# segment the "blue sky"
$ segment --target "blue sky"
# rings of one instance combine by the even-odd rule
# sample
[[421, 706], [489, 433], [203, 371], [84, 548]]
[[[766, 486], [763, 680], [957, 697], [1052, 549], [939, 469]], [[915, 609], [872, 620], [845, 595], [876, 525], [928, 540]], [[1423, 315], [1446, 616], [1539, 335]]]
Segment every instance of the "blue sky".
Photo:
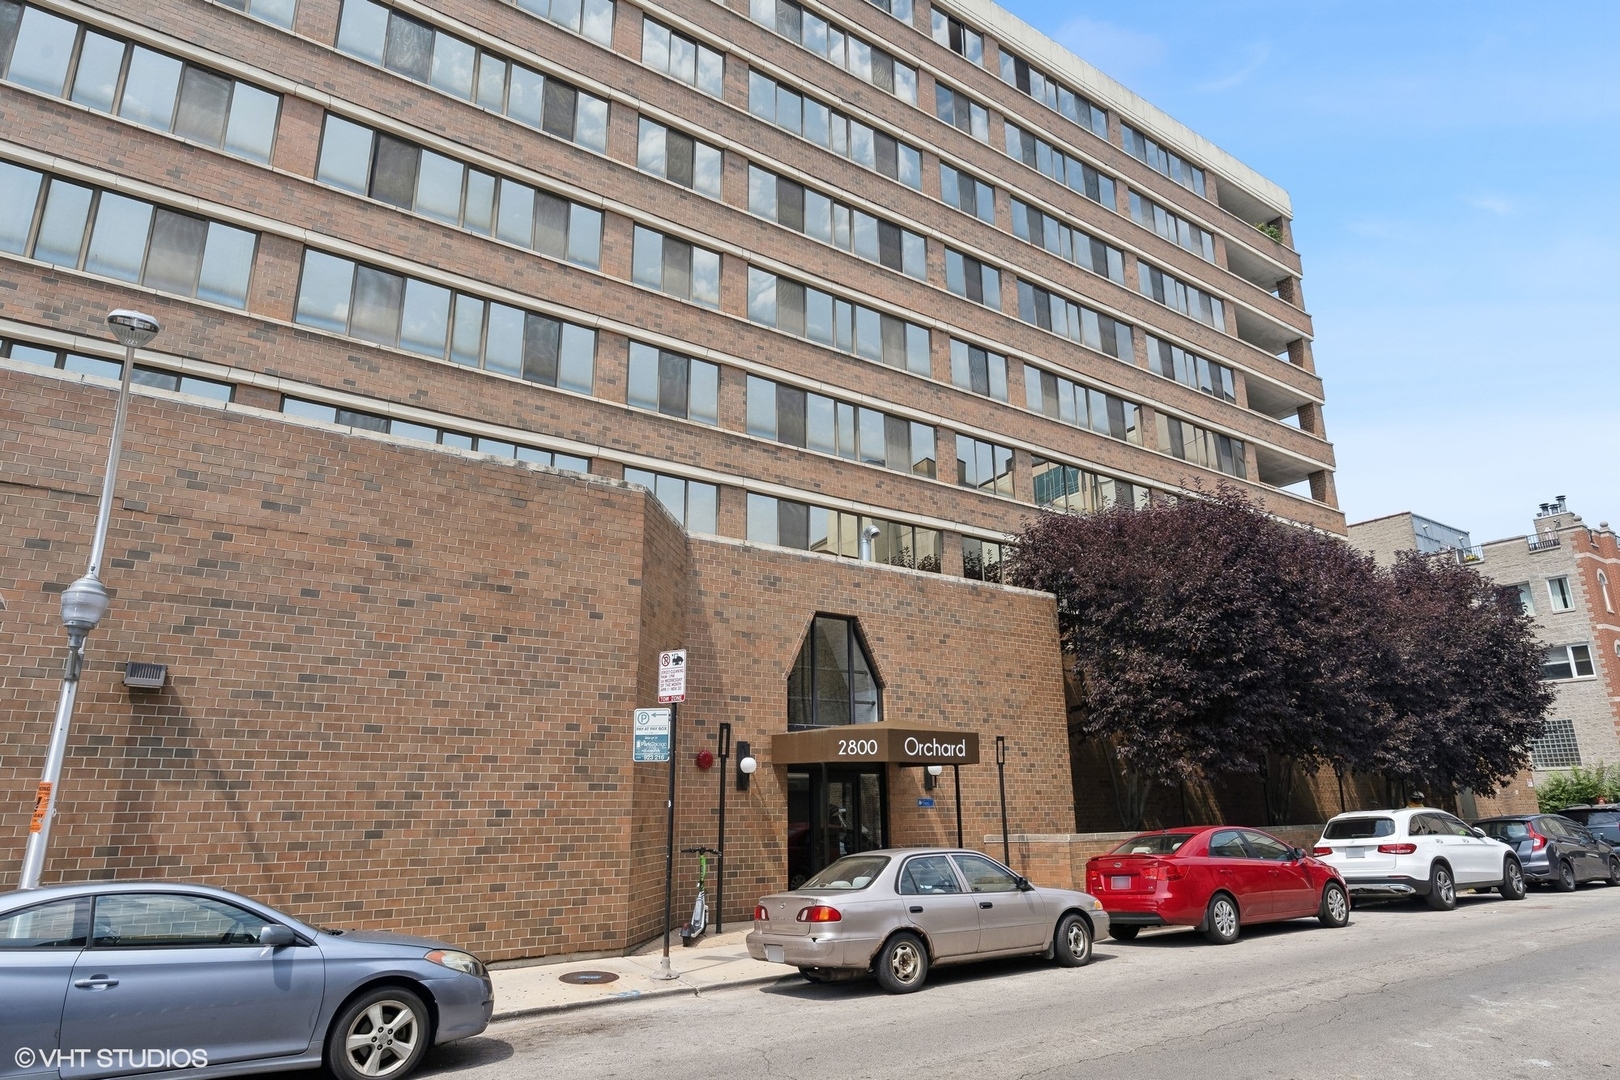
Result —
[[1304, 261], [1304, 296], [1316, 328], [1315, 358], [1326, 385], [1326, 425], [1337, 452], [1339, 500], [1350, 522], [1407, 509], [1471, 531], [1475, 543], [1526, 532], [1537, 505], [1563, 493], [1588, 522], [1620, 522], [1620, 349], [1615, 336], [1620, 276], [1620, 9], [1620, 3], [1290, 2], [1215, 0], [1199, 3], [1001, 0], [1009, 9], [1291, 192], [1296, 243]]

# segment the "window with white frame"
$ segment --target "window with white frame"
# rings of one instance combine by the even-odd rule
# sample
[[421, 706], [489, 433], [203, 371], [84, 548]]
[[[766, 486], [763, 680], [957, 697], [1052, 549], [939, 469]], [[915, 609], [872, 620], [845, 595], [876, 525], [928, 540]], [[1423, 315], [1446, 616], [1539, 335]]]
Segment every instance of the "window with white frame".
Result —
[[1528, 616], [1534, 616], [1536, 612], [1534, 603], [1533, 590], [1528, 582], [1507, 586], [1507, 588], [1514, 591], [1518, 602], [1523, 613]]
[[1546, 650], [1542, 666], [1542, 679], [1549, 681], [1557, 681], [1595, 676], [1595, 668], [1589, 645], [1583, 643], [1550, 647]]
[[1547, 584], [1552, 611], [1568, 611], [1573, 609], [1573, 598], [1567, 576], [1548, 579]]
[[1599, 569], [1597, 573], [1597, 579], [1600, 595], [1606, 610], [1612, 614], [1615, 610], [1611, 597], [1607, 573]]

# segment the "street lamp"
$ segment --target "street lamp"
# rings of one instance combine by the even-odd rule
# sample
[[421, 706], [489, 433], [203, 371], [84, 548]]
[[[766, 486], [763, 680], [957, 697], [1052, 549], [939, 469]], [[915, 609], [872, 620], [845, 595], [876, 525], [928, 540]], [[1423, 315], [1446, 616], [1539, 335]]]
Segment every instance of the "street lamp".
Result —
[[44, 769], [39, 783], [19, 883], [20, 890], [38, 888], [57, 802], [57, 791], [87, 638], [109, 610], [109, 597], [100, 579], [127, 410], [127, 400], [134, 364], [134, 350], [149, 343], [161, 329], [156, 319], [140, 312], [119, 308], [106, 317], [113, 336], [126, 348], [108, 457], [87, 573], [72, 583], [61, 595], [61, 618], [69, 639], [60, 698]]

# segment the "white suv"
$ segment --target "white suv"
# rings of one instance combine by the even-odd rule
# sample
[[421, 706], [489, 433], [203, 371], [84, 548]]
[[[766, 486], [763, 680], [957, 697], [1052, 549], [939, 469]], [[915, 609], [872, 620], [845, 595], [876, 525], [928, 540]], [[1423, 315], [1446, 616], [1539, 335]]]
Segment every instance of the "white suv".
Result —
[[1424, 897], [1430, 907], [1440, 911], [1455, 908], [1458, 889], [1497, 890], [1508, 900], [1523, 899], [1526, 893], [1522, 868], [1512, 848], [1489, 837], [1448, 813], [1428, 807], [1340, 814], [1326, 824], [1313, 854], [1339, 871], [1352, 895], [1360, 899]]

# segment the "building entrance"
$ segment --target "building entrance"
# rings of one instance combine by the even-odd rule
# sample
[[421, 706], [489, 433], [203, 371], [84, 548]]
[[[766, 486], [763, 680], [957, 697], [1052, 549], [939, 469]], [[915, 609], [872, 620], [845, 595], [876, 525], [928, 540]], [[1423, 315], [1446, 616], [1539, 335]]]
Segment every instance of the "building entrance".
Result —
[[788, 770], [788, 887], [796, 888], [821, 869], [844, 855], [885, 847], [888, 841], [886, 780], [884, 767], [856, 768], [845, 765], [812, 765]]

